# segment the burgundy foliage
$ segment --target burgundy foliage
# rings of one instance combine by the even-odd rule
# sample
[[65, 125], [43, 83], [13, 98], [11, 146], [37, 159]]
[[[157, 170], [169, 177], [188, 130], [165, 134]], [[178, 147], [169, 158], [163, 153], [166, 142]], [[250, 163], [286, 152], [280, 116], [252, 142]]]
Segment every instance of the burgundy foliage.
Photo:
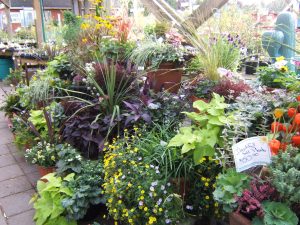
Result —
[[249, 91], [250, 89], [249, 85], [248, 85], [241, 80], [235, 81], [229, 78], [223, 78], [212, 90], [212, 92], [214, 92], [220, 95], [225, 97], [227, 99], [231, 99], [235, 100], [241, 93]]
[[263, 216], [263, 209], [261, 203], [266, 200], [270, 200], [274, 199], [275, 195], [275, 188], [271, 186], [272, 185], [268, 182], [264, 182], [259, 180], [260, 179], [255, 178], [255, 179], [251, 181], [250, 187], [249, 191], [248, 189], [244, 190], [244, 191], [241, 197], [237, 197], [237, 202], [239, 206], [237, 211], [242, 213], [250, 217], [258, 216], [261, 217]]

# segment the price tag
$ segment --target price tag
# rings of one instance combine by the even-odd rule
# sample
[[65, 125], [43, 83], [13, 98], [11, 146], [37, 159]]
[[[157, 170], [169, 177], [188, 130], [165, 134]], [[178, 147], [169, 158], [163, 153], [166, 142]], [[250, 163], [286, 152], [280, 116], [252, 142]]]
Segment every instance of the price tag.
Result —
[[263, 136], [259, 137], [254, 137], [246, 139], [232, 146], [235, 163], [236, 169], [237, 172], [241, 172], [253, 167], [257, 166], [266, 165], [271, 163], [271, 154], [270, 149], [268, 145], [267, 137]]

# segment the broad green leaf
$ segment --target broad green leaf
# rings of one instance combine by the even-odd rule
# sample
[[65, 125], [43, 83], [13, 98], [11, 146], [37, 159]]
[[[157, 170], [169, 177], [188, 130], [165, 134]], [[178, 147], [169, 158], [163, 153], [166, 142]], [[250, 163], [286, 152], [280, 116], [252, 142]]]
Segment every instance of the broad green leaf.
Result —
[[208, 109], [209, 104], [201, 100], [197, 100], [199, 101], [196, 101], [193, 103], [193, 107], [197, 109], [201, 112], [202, 111], [206, 111], [207, 107]]
[[192, 143], [187, 143], [183, 145], [182, 149], [181, 154], [184, 154], [190, 151], [191, 149], [192, 151], [195, 147], [196, 146]]
[[206, 156], [213, 156], [215, 152], [215, 149], [207, 145], [203, 146], [201, 146], [201, 143], [198, 143], [196, 146], [196, 148], [194, 152], [194, 162], [197, 166], [198, 165], [201, 163], [201, 159]]

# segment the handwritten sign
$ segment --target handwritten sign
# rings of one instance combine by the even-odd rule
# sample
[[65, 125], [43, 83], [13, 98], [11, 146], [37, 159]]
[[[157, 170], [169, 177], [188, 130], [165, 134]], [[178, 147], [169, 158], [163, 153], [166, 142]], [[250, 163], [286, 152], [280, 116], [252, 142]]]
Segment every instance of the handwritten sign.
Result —
[[271, 163], [271, 153], [268, 144], [267, 139], [268, 138], [263, 136], [261, 137], [254, 137], [246, 139], [232, 146], [233, 151], [236, 168], [237, 172], [241, 172], [250, 168], [261, 165], [266, 165]]

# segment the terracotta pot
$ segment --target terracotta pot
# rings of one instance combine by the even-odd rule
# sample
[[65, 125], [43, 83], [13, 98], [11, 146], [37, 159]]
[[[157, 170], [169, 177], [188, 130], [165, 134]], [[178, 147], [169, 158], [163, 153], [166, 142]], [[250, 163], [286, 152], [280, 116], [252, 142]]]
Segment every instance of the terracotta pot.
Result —
[[[210, 101], [209, 99], [201, 98], [197, 97], [193, 95], [190, 97], [190, 102], [191, 100], [193, 104], [195, 101], [201, 100], [207, 103], [211, 102]], [[194, 109], [193, 107], [194, 111], [194, 112], [199, 113], [201, 112], [197, 109], [195, 107]]]
[[41, 177], [42, 177], [50, 173], [56, 172], [55, 171], [55, 167], [45, 167], [39, 166], [37, 167], [38, 169], [39, 174], [40, 172]]
[[149, 71], [147, 74], [148, 81], [150, 85], [150, 88], [154, 90], [155, 92], [159, 92], [163, 90], [167, 90], [168, 92], [177, 93], [180, 87], [181, 80], [183, 71], [179, 68], [176, 68], [175, 64], [173, 63], [162, 63], [157, 70], [153, 71]]
[[252, 224], [251, 221], [239, 213], [235, 212], [231, 213], [230, 212], [229, 217], [230, 225], [250, 225]]

